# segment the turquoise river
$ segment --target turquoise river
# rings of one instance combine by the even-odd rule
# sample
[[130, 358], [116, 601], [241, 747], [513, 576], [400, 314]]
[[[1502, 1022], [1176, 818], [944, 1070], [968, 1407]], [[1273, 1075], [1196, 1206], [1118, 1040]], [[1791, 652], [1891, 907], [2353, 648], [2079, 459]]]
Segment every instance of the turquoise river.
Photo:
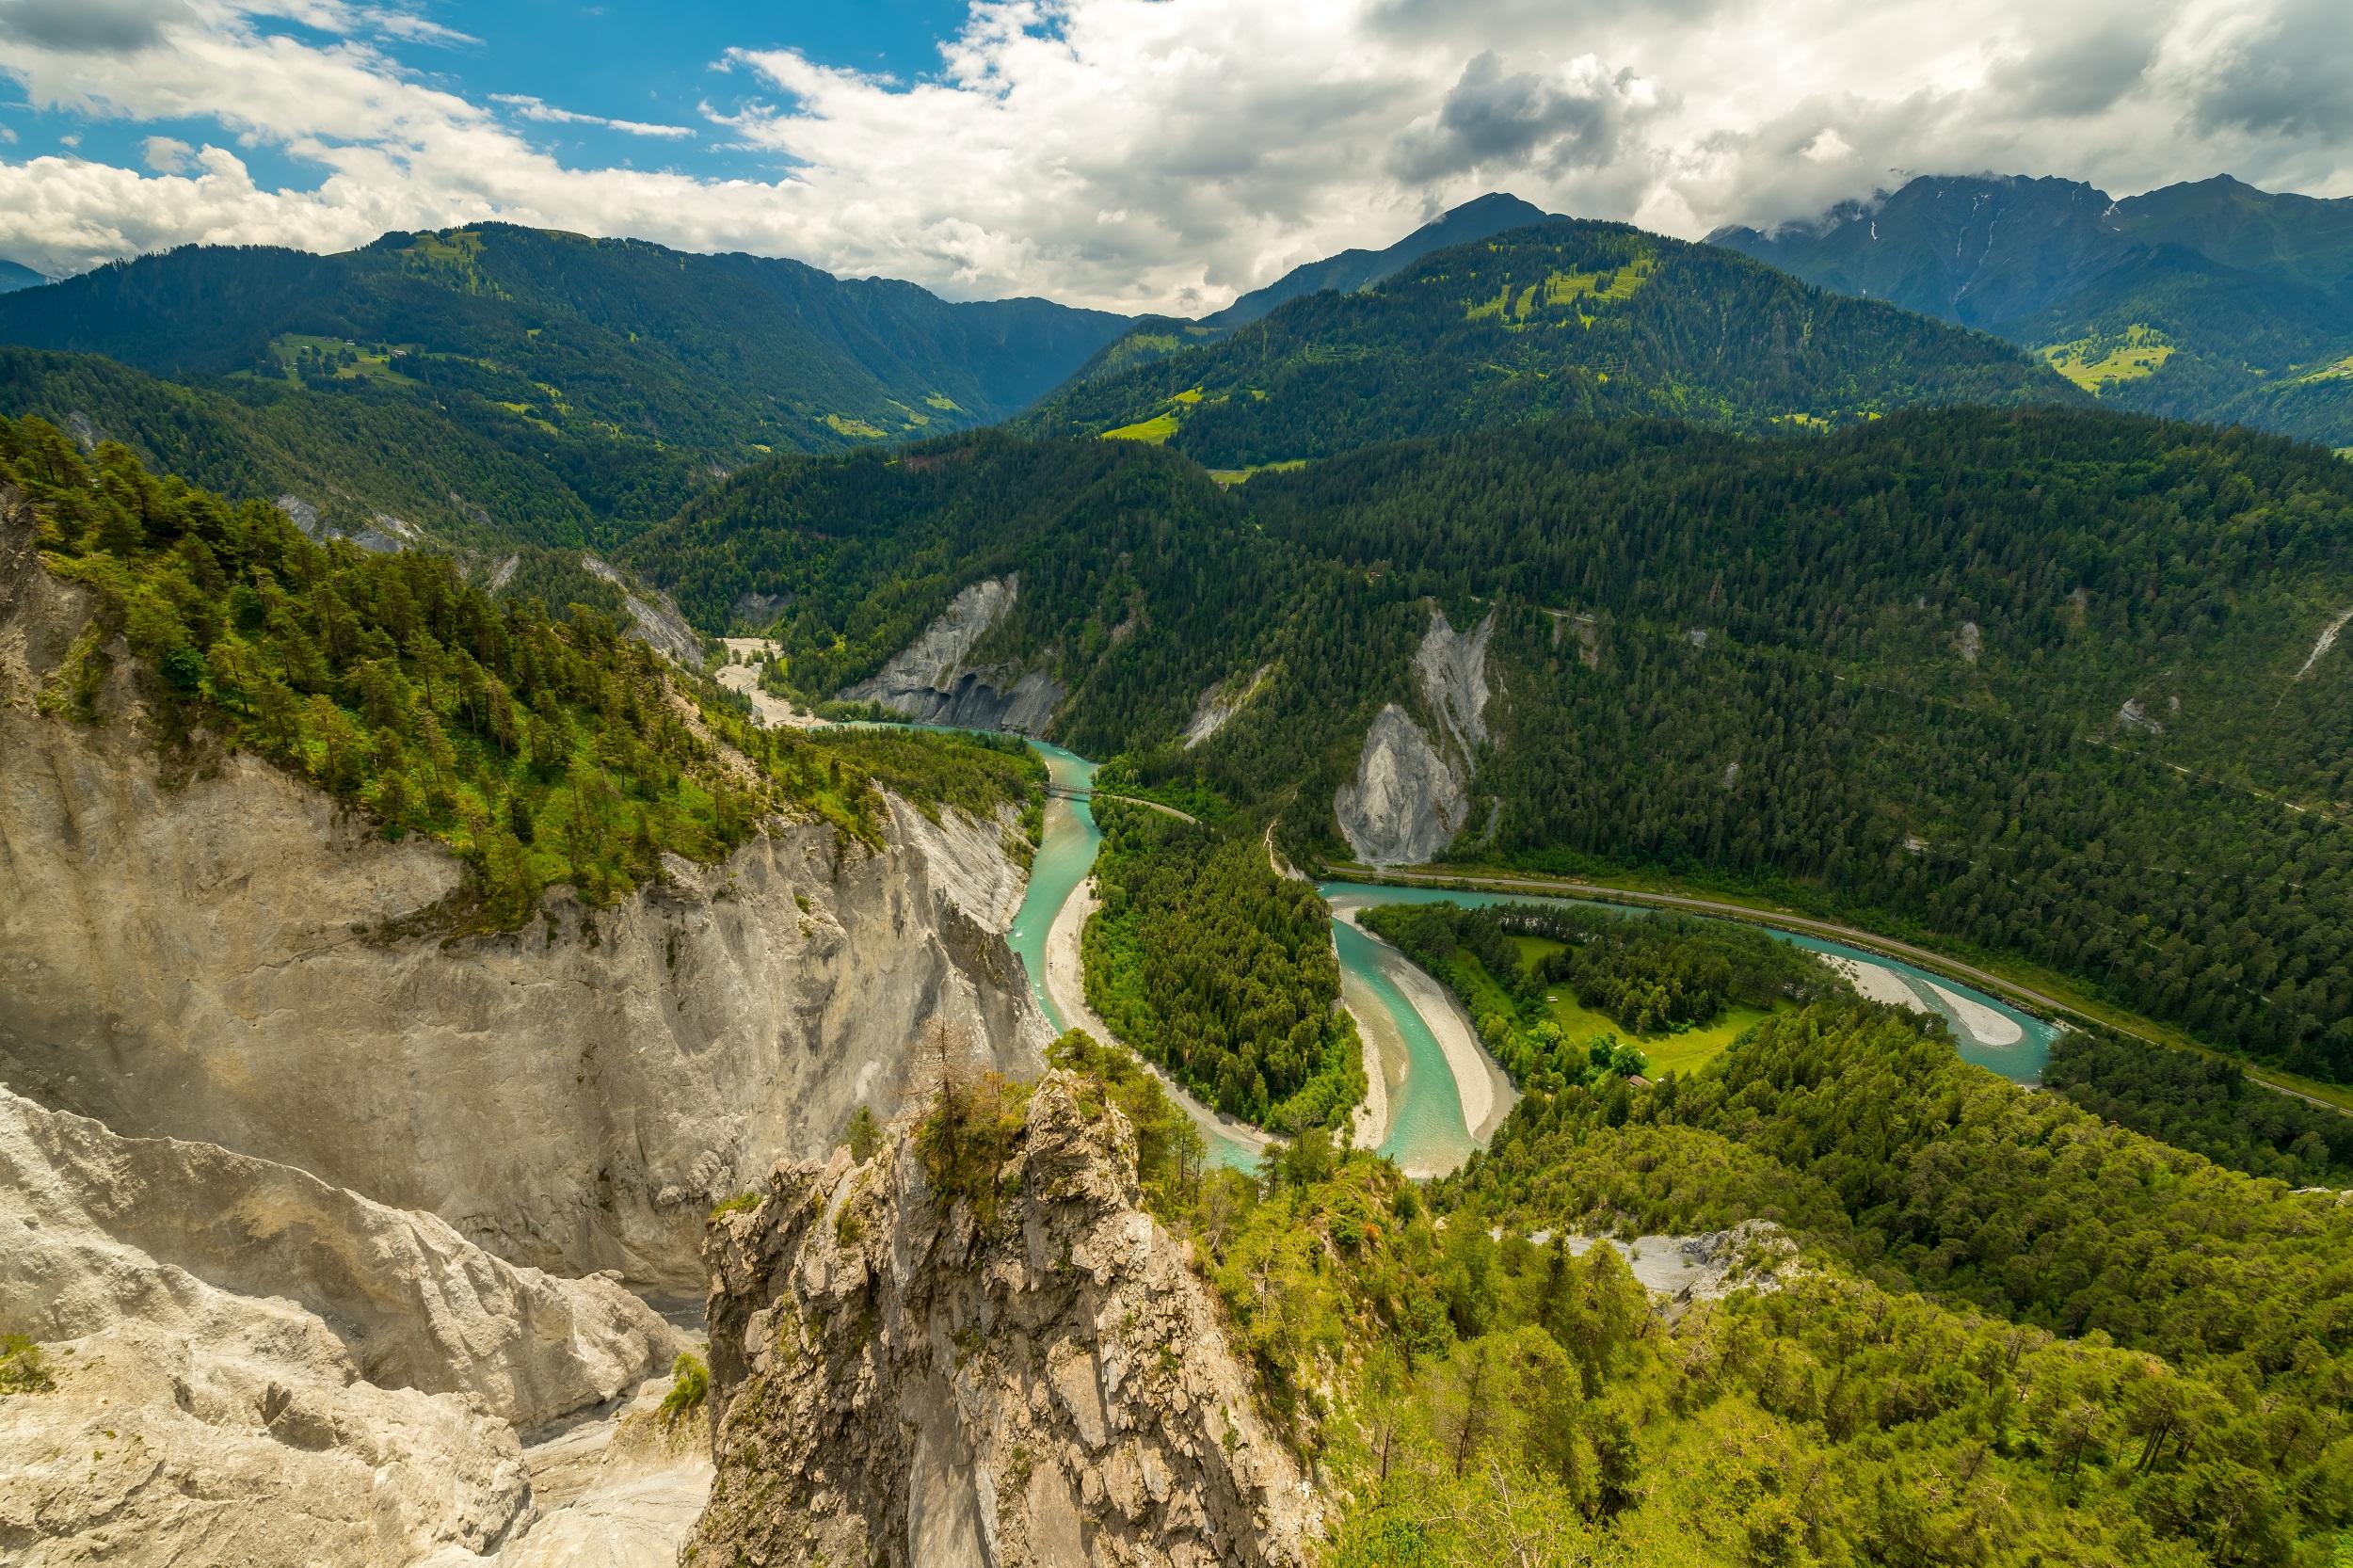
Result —
[[[1403, 1051], [1385, 1074], [1388, 1119], [1380, 1150], [1412, 1171], [1449, 1170], [1477, 1146], [1476, 1129], [1467, 1125], [1455, 1072], [1430, 1021], [1399, 982], [1418, 975], [1394, 949], [1340, 918], [1333, 921], [1336, 949], [1353, 1006], [1377, 1008], [1383, 1016], [1366, 1020], [1375, 1037], [1388, 1033]], [[1819, 938], [1772, 932], [1773, 936], [1836, 959], [1877, 969], [1880, 993], [1945, 1017], [1964, 1058], [2025, 1084], [2038, 1080], [2056, 1028], [1991, 996], [1891, 958]], [[1035, 857], [1025, 897], [1007, 936], [1025, 968], [1039, 1004], [1058, 1032], [1067, 1025], [1046, 983], [1049, 934], [1058, 914], [1089, 875], [1101, 838], [1087, 801], [1056, 797], [1048, 801], [1044, 840]], [[1504, 904], [1568, 904], [1573, 900], [1327, 881], [1321, 893], [1342, 905], [1449, 901], [1473, 907]], [[1096, 765], [1052, 744], [1032, 741], [1057, 787], [1091, 791]], [[1214, 1159], [1245, 1169], [1257, 1162], [1255, 1146], [1202, 1118]], [[1452, 1005], [1424, 976], [1416, 988], [1427, 1007]]]

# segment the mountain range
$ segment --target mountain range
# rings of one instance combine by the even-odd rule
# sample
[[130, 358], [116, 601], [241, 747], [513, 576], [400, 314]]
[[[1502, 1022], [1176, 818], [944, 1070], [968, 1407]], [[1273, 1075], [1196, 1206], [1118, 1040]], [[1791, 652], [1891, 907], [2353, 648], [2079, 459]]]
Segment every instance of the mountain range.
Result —
[[1832, 428], [1918, 402], [2066, 403], [2082, 394], [1993, 338], [1945, 327], [1910, 312], [1815, 290], [1769, 266], [1620, 224], [1551, 220], [1427, 252], [1364, 287], [1302, 294], [1233, 331], [1079, 378], [1019, 423], [1026, 431], [1167, 442], [1212, 468], [1240, 471], [1324, 456], [1380, 440], [1576, 415], [1660, 414], [1710, 421], [1743, 430]]
[[413, 532], [454, 541], [584, 544], [665, 516], [710, 477], [777, 451], [823, 451], [997, 421], [1043, 395], [1126, 325], [1125, 318], [1029, 299], [954, 305], [905, 282], [840, 280], [790, 260], [683, 254], [656, 246], [491, 225], [436, 233], [391, 234], [360, 250], [326, 256], [264, 248], [189, 248], [99, 269], [44, 290], [0, 296], [0, 343], [106, 362], [9, 356], [7, 412], [34, 412], [170, 460], [181, 452], [205, 455], [189, 477], [238, 494], [290, 494], [343, 531]]
[[2078, 181], [2009, 177], [1920, 177], [1873, 200], [1844, 203], [1817, 217], [1770, 230], [1723, 229], [1708, 238], [1818, 284], [1996, 333], [2035, 352], [2078, 385], [2120, 408], [2281, 431], [2337, 447], [2353, 446], [2353, 201], [2269, 193], [2222, 175], [2120, 200]]

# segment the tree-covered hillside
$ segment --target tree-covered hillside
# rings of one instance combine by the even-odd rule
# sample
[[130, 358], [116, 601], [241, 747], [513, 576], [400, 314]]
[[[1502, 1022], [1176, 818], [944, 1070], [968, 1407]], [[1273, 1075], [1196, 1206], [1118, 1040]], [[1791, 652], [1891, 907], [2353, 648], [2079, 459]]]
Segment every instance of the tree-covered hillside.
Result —
[[2073, 401], [2082, 395], [2007, 346], [1886, 307], [1820, 293], [1746, 259], [1616, 224], [1560, 221], [1433, 252], [1361, 293], [1306, 295], [1222, 339], [1070, 386], [1022, 422], [1032, 433], [1097, 435], [1167, 443], [1214, 468], [1238, 470], [1326, 456], [1397, 438], [1521, 423], [1564, 414], [1666, 414], [1753, 430], [1848, 424], [1917, 403]]
[[[982, 650], [989, 662], [1054, 671], [1069, 690], [1053, 733], [1148, 788], [1201, 791], [1282, 823], [1293, 850], [1346, 857], [1332, 808], [1383, 703], [1423, 712], [1413, 659], [1436, 606], [1465, 631], [1493, 613], [1487, 728], [1463, 855], [1561, 872], [1665, 870], [2055, 971], [2121, 1004], [2296, 1071], [2353, 1080], [2352, 641], [2322, 634], [2353, 602], [2353, 469], [2288, 441], [2091, 411], [1917, 409], [1815, 440], [1758, 440], [1683, 423], [1555, 424], [1385, 446], [1219, 491], [1178, 456], [1128, 442], [967, 440], [888, 459], [798, 460], [742, 477], [632, 559], [715, 629], [740, 589], [785, 597], [791, 681], [816, 697], [873, 671], [974, 578], [1020, 569], [1021, 605]], [[1254, 694], [1211, 739], [1180, 744], [1205, 691], [1237, 682]]]
[[2034, 351], [2068, 377], [2114, 406], [2176, 417], [2244, 424], [2336, 446], [2353, 445], [2353, 201], [2265, 192], [2227, 177], [2172, 185], [2120, 200], [2079, 182], [2052, 179], [1923, 176], [1871, 202], [1852, 202], [1769, 232], [1732, 228], [1710, 238], [1829, 289], [1876, 298], [1995, 333]]
[[[2329, 1568], [2347, 1525], [2348, 1209], [2334, 1193], [2304, 1193], [2226, 1171], [1960, 1063], [1940, 1026], [1846, 999], [1789, 1013], [1738, 1039], [1711, 1067], [1643, 1089], [1612, 1073], [1521, 1098], [1488, 1152], [1457, 1176], [1419, 1190], [1387, 1163], [1312, 1133], [1272, 1152], [1258, 1176], [1202, 1170], [1183, 1116], [1115, 1053], [1066, 1036], [1057, 1059], [1102, 1074], [1102, 1094], [1135, 1120], [1145, 1201], [1194, 1247], [1260, 1376], [1269, 1407], [1317, 1465], [1332, 1510], [1330, 1560], [1356, 1568], [1502, 1561], [1623, 1568], [1754, 1568], [1754, 1564]], [[1668, 1276], [1713, 1250], [1720, 1272], [1681, 1301], [1646, 1293], [1634, 1275]]]
[[[325, 473], [296, 489], [355, 488], [360, 506], [416, 506], [431, 529], [452, 511], [488, 532], [547, 541], [548, 512], [568, 510], [603, 521], [606, 539], [665, 516], [713, 475], [776, 451], [839, 450], [1002, 419], [1052, 388], [1126, 325], [1121, 318], [1031, 299], [952, 305], [905, 283], [839, 280], [792, 261], [684, 254], [637, 241], [608, 241], [495, 224], [437, 233], [392, 234], [363, 249], [327, 257], [264, 248], [190, 248], [98, 269], [56, 286], [0, 298], [0, 344], [104, 356], [188, 389], [159, 394], [203, 402], [235, 442], [273, 444]], [[74, 390], [42, 384], [65, 361], [18, 360], [3, 412], [68, 414]], [[168, 461], [169, 430], [135, 401], [116, 400], [104, 431]], [[381, 486], [365, 467], [412, 463], [450, 469], [450, 485]]]

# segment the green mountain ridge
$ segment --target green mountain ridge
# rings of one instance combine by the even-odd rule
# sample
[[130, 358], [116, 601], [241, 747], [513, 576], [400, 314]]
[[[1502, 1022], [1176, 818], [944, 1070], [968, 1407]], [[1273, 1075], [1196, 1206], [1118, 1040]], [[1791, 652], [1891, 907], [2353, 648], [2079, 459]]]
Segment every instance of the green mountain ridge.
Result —
[[2353, 201], [2269, 193], [2223, 176], [2115, 200], [2088, 184], [2056, 179], [1923, 176], [1873, 201], [1843, 203], [1815, 219], [1772, 230], [1721, 229], [1709, 240], [1784, 268], [1822, 287], [1881, 299], [1997, 334], [2048, 357], [2064, 373], [2119, 407], [2177, 417], [2249, 424], [2337, 446], [2353, 440], [2353, 409], [2341, 367], [2353, 353]]
[[[712, 477], [774, 452], [837, 450], [1001, 419], [1048, 390], [1125, 326], [1124, 318], [1027, 299], [952, 305], [907, 283], [839, 280], [792, 261], [686, 254], [653, 246], [488, 224], [437, 233], [392, 234], [362, 249], [328, 256], [263, 248], [190, 248], [99, 269], [48, 289], [0, 297], [0, 342], [57, 353], [100, 354], [163, 384], [136, 383], [90, 366], [18, 358], [5, 412], [73, 415], [164, 462], [174, 448], [275, 448], [267, 477], [322, 510], [392, 511], [426, 533], [465, 542], [595, 543], [668, 515]], [[68, 392], [40, 386], [52, 370], [112, 391], [105, 408], [70, 408]], [[380, 476], [422, 462], [436, 477], [421, 485]], [[191, 443], [180, 427], [193, 418], [217, 433]]]
[[1075, 383], [1016, 423], [1023, 431], [1163, 441], [1213, 468], [1240, 470], [1328, 456], [1385, 440], [1524, 422], [1560, 415], [1668, 414], [1753, 430], [1852, 424], [1916, 402], [2066, 403], [2082, 395], [1999, 342], [1942, 327], [1899, 310], [1823, 293], [1740, 257], [1614, 224], [1561, 220], [1432, 252], [1361, 293], [1304, 295], [1227, 336]]
[[1353, 293], [1389, 277], [1431, 252], [1560, 218], [1507, 193], [1489, 193], [1454, 208], [1377, 252], [1355, 248], [1294, 268], [1273, 282], [1241, 296], [1227, 307], [1200, 318], [1201, 326], [1231, 329], [1259, 319], [1285, 302], [1319, 292]]

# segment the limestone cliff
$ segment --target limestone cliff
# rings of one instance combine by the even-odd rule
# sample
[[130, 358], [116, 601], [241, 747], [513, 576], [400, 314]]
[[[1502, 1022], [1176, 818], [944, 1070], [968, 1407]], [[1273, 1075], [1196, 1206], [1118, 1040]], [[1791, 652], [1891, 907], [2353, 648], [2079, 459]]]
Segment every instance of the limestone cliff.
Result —
[[970, 661], [974, 649], [1010, 613], [1019, 595], [1018, 574], [968, 584], [914, 642], [892, 658], [880, 672], [839, 694], [845, 701], [876, 702], [917, 722], [1042, 734], [1065, 693], [1046, 672], [978, 667]]
[[778, 822], [717, 866], [668, 861], [663, 882], [596, 912], [552, 894], [545, 919], [513, 935], [438, 941], [419, 918], [459, 885], [459, 867], [430, 842], [389, 843], [314, 789], [248, 757], [210, 752], [192, 778], [167, 777], [125, 677], [104, 695], [105, 723], [82, 727], [35, 712], [32, 698], [85, 619], [77, 597], [34, 562], [28, 528], [0, 527], [0, 1081], [40, 1102], [98, 1118], [120, 1133], [205, 1142], [297, 1167], [386, 1204], [429, 1211], [500, 1256], [571, 1274], [610, 1268], [656, 1294], [700, 1291], [700, 1224], [712, 1204], [751, 1185], [775, 1158], [828, 1149], [858, 1103], [888, 1116], [899, 1108], [909, 1045], [936, 1023], [1001, 1068], [1034, 1070], [1047, 1030], [1002, 936], [1023, 878], [1003, 850], [1004, 825], [945, 813], [936, 826], [898, 804], [882, 851], [844, 842], [827, 826]]
[[1225, 1344], [1220, 1311], [1173, 1240], [1138, 1208], [1132, 1130], [1081, 1081], [1058, 1072], [1040, 1084], [997, 1179], [994, 1213], [935, 1195], [910, 1138], [889, 1140], [873, 1160], [779, 1166], [765, 1203], [714, 1222], [708, 1242], [717, 1475], [710, 1506], [682, 1560], [701, 1564], [857, 1562], [927, 1568], [1305, 1562], [1318, 1515], [1295, 1462], [1255, 1414], [1247, 1372]]
[[529, 1521], [536, 1510], [515, 1432], [614, 1398], [667, 1364], [676, 1336], [651, 1310], [606, 1279], [560, 1280], [488, 1256], [437, 1219], [392, 1209], [289, 1168], [204, 1144], [127, 1138], [0, 1090], [0, 1324], [40, 1341], [53, 1387], [0, 1400], [0, 1560], [14, 1563], [408, 1563], [439, 1548], [477, 1555]]
[[1335, 816], [1358, 858], [1376, 865], [1420, 863], [1440, 855], [1468, 821], [1480, 752], [1491, 740], [1484, 717], [1490, 692], [1486, 652], [1497, 620], [1492, 610], [1468, 635], [1456, 632], [1442, 611], [1435, 609], [1415, 661], [1417, 689], [1429, 728], [1395, 702], [1383, 707], [1369, 728], [1356, 773], [1335, 792]]

